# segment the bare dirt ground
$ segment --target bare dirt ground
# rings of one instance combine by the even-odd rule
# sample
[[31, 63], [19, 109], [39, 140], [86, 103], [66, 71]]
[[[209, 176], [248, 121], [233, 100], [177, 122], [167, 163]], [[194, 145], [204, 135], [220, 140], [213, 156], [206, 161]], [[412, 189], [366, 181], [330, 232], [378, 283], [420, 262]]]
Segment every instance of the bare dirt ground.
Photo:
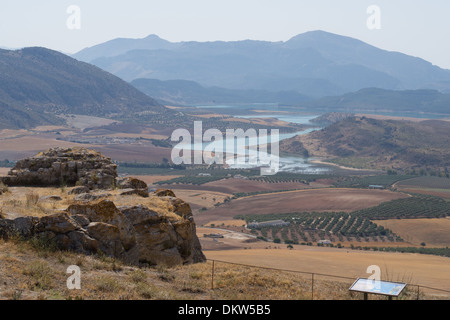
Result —
[[312, 188], [308, 185], [300, 182], [287, 182], [271, 183], [252, 180], [236, 179], [233, 178], [229, 179], [225, 179], [206, 183], [203, 187], [210, 188], [221, 189], [223, 192], [228, 193], [248, 192], [267, 191], [286, 190]]
[[64, 141], [57, 141], [54, 135], [43, 134], [41, 135], [29, 136], [25, 136], [12, 139], [6, 139], [0, 140], [0, 159], [18, 160], [35, 155], [39, 152], [50, 148], [57, 147], [68, 147], [79, 146], [88, 147], [90, 146]]
[[391, 230], [400, 236], [406, 241], [417, 246], [424, 242], [428, 248], [433, 246], [438, 247], [445, 247], [449, 245], [450, 241], [450, 218], [444, 218], [440, 219], [399, 219], [375, 221], [375, 223]]
[[171, 149], [168, 148], [156, 147], [149, 143], [148, 144], [136, 145], [127, 144], [101, 145], [89, 145], [89, 149], [94, 149], [106, 156], [118, 161], [127, 162], [134, 162], [134, 161], [146, 163], [161, 163], [163, 158], [170, 159], [171, 155]]
[[77, 115], [72, 115], [68, 116], [65, 116], [64, 118], [69, 126], [74, 128], [83, 130], [84, 129], [92, 127], [96, 127], [120, 122], [120, 121], [103, 118], [91, 116]]
[[226, 194], [218, 192], [207, 191], [187, 190], [176, 190], [175, 195], [179, 198], [190, 204], [193, 209], [200, 208], [213, 208], [216, 203], [223, 202], [227, 198], [231, 196], [230, 194]]
[[332, 181], [324, 179], [312, 182], [308, 185], [300, 182], [283, 182], [271, 183], [253, 180], [235, 179], [232, 178], [228, 179], [224, 179], [210, 182], [200, 185], [190, 185], [184, 184], [164, 185], [161, 187], [178, 190], [182, 189], [197, 190], [211, 191], [231, 194], [243, 192], [247, 193], [265, 191], [277, 191], [301, 189], [322, 188], [330, 187], [332, 185]]
[[332, 188], [328, 189], [308, 189], [296, 191], [256, 195], [237, 199], [213, 209], [200, 212], [195, 217], [197, 224], [205, 224], [211, 221], [218, 220], [228, 220], [239, 214], [266, 214], [275, 213], [325, 211], [344, 211], [348, 212], [375, 206], [383, 202], [408, 197], [407, 195], [386, 190], [371, 190], [357, 189]]
[[166, 180], [173, 179], [180, 177], [182, 177], [182, 175], [139, 175], [137, 176], [133, 176], [145, 182], [149, 185], [151, 185], [157, 182]]

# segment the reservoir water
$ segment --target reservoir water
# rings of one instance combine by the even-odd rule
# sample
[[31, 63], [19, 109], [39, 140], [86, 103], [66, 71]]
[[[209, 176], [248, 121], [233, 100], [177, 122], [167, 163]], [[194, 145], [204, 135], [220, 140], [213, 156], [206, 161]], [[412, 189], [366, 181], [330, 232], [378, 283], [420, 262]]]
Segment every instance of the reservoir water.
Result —
[[[247, 138], [237, 138], [235, 141], [235, 146], [244, 145], [246, 150], [239, 150], [235, 149], [234, 155], [238, 155], [234, 164], [229, 162], [227, 163], [230, 168], [247, 168], [258, 167], [262, 164], [258, 160], [265, 159], [274, 159], [272, 154], [254, 150], [252, 147], [259, 143]], [[332, 171], [332, 167], [311, 163], [310, 160], [315, 160], [312, 158], [308, 159], [298, 156], [281, 156], [276, 158], [279, 165], [279, 172], [284, 172], [314, 174], [329, 173]], [[283, 113], [277, 114], [277, 110], [273, 110], [273, 105], [265, 105], [251, 105], [252, 109], [256, 108], [261, 109], [269, 108], [274, 113], [265, 114], [235, 116], [242, 118], [275, 118], [280, 120], [297, 124], [311, 124], [309, 121], [321, 115], [320, 114], [300, 113]], [[192, 143], [189, 149], [193, 151], [211, 150], [223, 152], [226, 148], [224, 139], [222, 144], [212, 142]], [[308, 129], [292, 133], [279, 134], [278, 142], [295, 136], [309, 133], [320, 128], [308, 128]], [[242, 106], [203, 106], [206, 108], [243, 108]], [[177, 144], [176, 148], [185, 148], [190, 146], [188, 145]], [[268, 141], [270, 144], [270, 137], [271, 133], [268, 129]], [[250, 108], [250, 106], [245, 106], [244, 108]], [[243, 153], [245, 157], [240, 157]], [[253, 164], [251, 160], [255, 160]]]

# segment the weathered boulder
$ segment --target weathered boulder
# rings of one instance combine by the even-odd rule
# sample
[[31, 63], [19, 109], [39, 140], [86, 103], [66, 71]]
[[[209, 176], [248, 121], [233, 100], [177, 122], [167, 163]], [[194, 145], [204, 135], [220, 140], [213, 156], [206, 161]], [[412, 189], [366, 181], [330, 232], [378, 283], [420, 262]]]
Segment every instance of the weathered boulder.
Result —
[[47, 196], [43, 196], [39, 198], [39, 201], [62, 201], [62, 198], [59, 196], [54, 195], [51, 195]]
[[170, 266], [205, 261], [198, 238], [190, 207], [180, 199], [168, 197], [168, 202], [174, 204], [168, 208], [167, 214], [162, 214], [150, 209], [144, 205], [116, 207], [112, 201], [104, 200], [97, 203], [84, 203], [71, 205], [64, 211], [41, 217], [23, 217], [12, 220], [6, 219], [0, 219], [0, 237], [7, 238], [13, 235], [18, 234], [26, 238], [36, 237], [44, 237], [53, 242], [61, 249], [85, 253], [96, 253], [101, 252], [106, 255], [115, 257], [127, 263], [135, 265], [143, 264], [150, 265], [157, 265], [162, 264]]
[[129, 188], [131, 189], [125, 189], [119, 194], [122, 196], [132, 195], [136, 195], [147, 198], [148, 196], [149, 198], [149, 194], [147, 190], [148, 189], [133, 189]]
[[89, 235], [98, 241], [99, 247], [100, 250], [107, 255], [112, 256], [119, 256], [124, 252], [124, 248], [120, 240], [120, 235], [119, 228], [116, 226], [102, 222], [91, 222], [86, 229]]
[[133, 177], [124, 177], [126, 178], [121, 178], [117, 180], [117, 186], [123, 189], [148, 189], [148, 185], [143, 181]]
[[168, 196], [172, 197], [176, 197], [174, 192], [172, 190], [166, 189], [158, 189], [154, 192], [156, 196], [163, 197]]
[[62, 213], [57, 213], [52, 215], [46, 216], [40, 218], [35, 226], [35, 230], [39, 233], [44, 232], [52, 232], [56, 234], [65, 234], [75, 230], [79, 230], [81, 228], [80, 225], [65, 212], [60, 212]]
[[77, 201], [92, 201], [97, 200], [102, 198], [106, 198], [111, 196], [112, 195], [108, 193], [96, 194], [86, 193], [82, 193], [75, 196], [74, 200]]
[[89, 193], [90, 189], [84, 186], [78, 186], [76, 187], [75, 187], [67, 193], [70, 195], [77, 195], [85, 193]]
[[8, 174], [8, 176], [2, 178], [2, 182], [9, 186], [49, 186], [72, 185], [79, 184], [91, 189], [108, 189], [115, 185], [115, 180], [117, 176], [117, 165], [108, 158], [95, 151], [83, 148], [76, 147], [74, 148], [53, 148], [40, 153], [33, 157], [24, 159], [17, 162], [15, 166]]
[[[159, 214], [143, 205], [137, 206], [129, 206], [119, 207], [119, 209], [128, 219], [133, 225], [136, 232], [136, 238], [139, 245], [139, 257], [140, 261], [151, 265], [156, 264], [174, 265], [182, 263], [193, 263], [205, 261], [205, 257], [202, 252], [200, 243], [196, 234], [196, 228], [189, 205], [180, 205], [186, 210], [183, 215], [173, 211], [177, 207], [172, 207], [172, 212], [176, 214], [164, 216]], [[184, 202], [180, 199], [174, 198], [173, 201], [177, 203]]]
[[104, 200], [98, 203], [80, 204], [71, 205], [66, 211], [71, 215], [84, 215], [92, 222], [102, 222], [117, 227], [119, 234], [119, 238], [126, 251], [136, 244], [135, 231], [131, 223], [126, 218], [120, 210], [118, 210], [114, 203], [108, 200]]

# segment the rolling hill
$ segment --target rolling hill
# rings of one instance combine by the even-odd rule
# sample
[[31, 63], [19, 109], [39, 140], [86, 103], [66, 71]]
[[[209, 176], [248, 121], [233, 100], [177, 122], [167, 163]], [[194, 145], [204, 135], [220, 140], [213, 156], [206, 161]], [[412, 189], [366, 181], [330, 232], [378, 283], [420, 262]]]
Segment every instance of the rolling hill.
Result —
[[301, 94], [313, 97], [321, 97], [357, 91], [364, 88], [373, 87], [391, 90], [435, 89], [444, 92], [450, 92], [450, 71], [442, 69], [422, 59], [395, 52], [385, 51], [353, 38], [320, 31], [312, 31], [298, 35], [285, 42], [274, 42], [249, 40], [225, 42], [221, 41], [209, 42], [186, 42], [170, 43], [153, 35], [143, 39], [118, 39], [80, 51], [74, 57], [94, 64], [128, 81], [143, 78], [166, 80], [180, 79], [198, 82], [201, 86], [245, 90], [296, 91]]
[[401, 112], [413, 112], [450, 114], [450, 94], [444, 94], [436, 90], [423, 89], [413, 90], [390, 90], [375, 88], [366, 88], [358, 91], [344, 94], [344, 95], [325, 97], [300, 103], [300, 106], [315, 109], [322, 109], [340, 111], [356, 111]]
[[14, 51], [6, 50], [0, 50], [0, 129], [9, 128], [28, 128], [40, 125], [55, 124], [61, 124], [62, 120], [56, 116], [62, 114], [74, 114], [98, 116], [105, 116], [145, 111], [150, 111], [159, 113], [168, 110], [154, 100], [119, 78], [92, 65], [77, 60], [55, 51], [39, 47], [33, 47]]
[[169, 105], [204, 105], [220, 103], [282, 103], [289, 104], [309, 100], [307, 97], [295, 91], [287, 91], [273, 92], [266, 90], [254, 90], [250, 89], [244, 90], [220, 88], [221, 87], [205, 87], [193, 81], [183, 80], [172, 80], [162, 81], [154, 79], [144, 79], [131, 80], [130, 84], [150, 96], [156, 99], [163, 104]]
[[337, 159], [336, 163], [343, 164], [357, 163], [360, 168], [387, 169], [392, 169], [400, 171], [417, 170], [430, 170], [434, 172], [447, 172], [450, 164], [450, 121], [426, 120], [419, 122], [392, 120], [380, 120], [363, 117], [349, 117], [341, 121], [334, 123], [323, 129], [303, 136], [299, 136], [280, 142], [280, 150], [285, 152], [313, 156], [321, 156], [333, 159]]

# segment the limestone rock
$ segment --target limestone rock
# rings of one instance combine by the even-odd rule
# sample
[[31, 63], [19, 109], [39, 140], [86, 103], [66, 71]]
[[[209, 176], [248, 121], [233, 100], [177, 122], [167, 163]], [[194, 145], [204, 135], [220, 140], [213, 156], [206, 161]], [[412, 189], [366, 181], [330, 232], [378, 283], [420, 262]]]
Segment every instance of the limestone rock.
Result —
[[62, 198], [59, 196], [53, 195], [49, 195], [51, 196], [43, 196], [39, 198], [39, 201], [62, 201]]
[[200, 243], [196, 235], [196, 228], [189, 205], [180, 199], [168, 197], [172, 205], [168, 210], [167, 214], [161, 214], [142, 205], [116, 207], [112, 201], [104, 200], [97, 203], [84, 203], [70, 205], [65, 211], [42, 217], [23, 217], [12, 220], [6, 219], [0, 219], [0, 237], [7, 238], [18, 233], [26, 238], [36, 237], [46, 237], [49, 241], [53, 241], [60, 249], [93, 254], [100, 252], [109, 256], [115, 257], [127, 263], [135, 265], [143, 264], [150, 265], [158, 265], [162, 264], [170, 266], [205, 261], [205, 257], [202, 253]]
[[84, 215], [92, 222], [101, 222], [109, 224], [118, 228], [120, 236], [119, 237], [126, 251], [136, 244], [135, 231], [130, 223], [123, 214], [115, 205], [112, 201], [106, 200], [101, 201], [101, 202], [93, 204], [82, 204], [72, 205], [66, 210], [72, 215]]
[[85, 193], [89, 193], [90, 189], [84, 186], [78, 186], [72, 189], [72, 190], [67, 193], [70, 195], [77, 195]]
[[107, 255], [112, 256], [118, 256], [124, 252], [123, 246], [120, 240], [120, 232], [118, 227], [113, 225], [102, 222], [91, 222], [87, 227], [87, 231], [89, 235], [98, 241], [99, 245], [99, 249]]
[[97, 200], [102, 198], [106, 198], [111, 196], [111, 194], [107, 193], [97, 194], [85, 193], [81, 193], [83, 194], [78, 194], [74, 199], [74, 200], [79, 201], [92, 201]]
[[134, 189], [128, 188], [130, 189], [126, 189], [122, 190], [121, 194], [119, 195], [123, 196], [132, 195], [137, 195], [143, 197], [149, 197], [149, 193], [148, 193], [147, 189]]
[[166, 189], [158, 189], [155, 191], [155, 195], [161, 197], [169, 196], [172, 197], [176, 197], [174, 192], [172, 190]]
[[120, 188], [125, 189], [148, 189], [148, 188], [147, 184], [143, 181], [136, 178], [130, 177], [126, 177], [124, 178], [118, 179], [117, 184]]
[[64, 234], [76, 230], [80, 229], [80, 227], [75, 220], [70, 217], [66, 212], [57, 213], [52, 215], [41, 217], [36, 225], [36, 232], [53, 232], [59, 234]]

